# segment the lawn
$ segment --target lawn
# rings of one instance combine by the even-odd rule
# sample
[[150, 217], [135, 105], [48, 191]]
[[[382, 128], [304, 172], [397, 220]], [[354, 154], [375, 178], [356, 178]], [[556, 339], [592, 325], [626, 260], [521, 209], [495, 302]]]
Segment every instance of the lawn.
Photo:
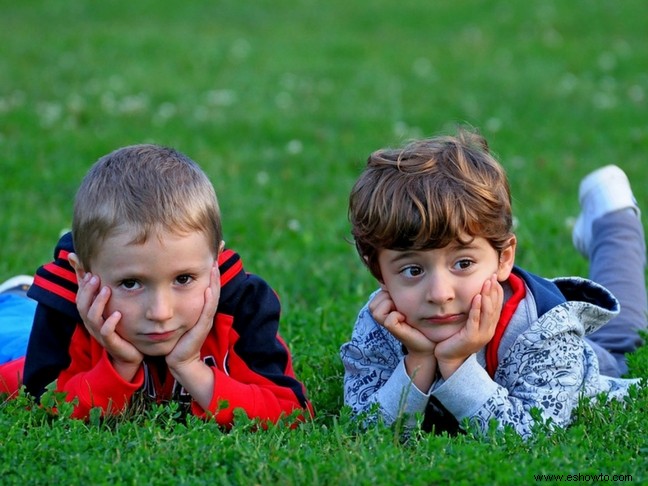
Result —
[[[350, 336], [356, 313], [375, 286], [351, 244], [346, 209], [349, 190], [371, 151], [416, 137], [451, 132], [458, 123], [478, 127], [507, 170], [513, 193], [519, 245], [517, 264], [543, 276], [587, 275], [587, 264], [571, 245], [570, 225], [578, 211], [577, 182], [594, 167], [617, 162], [631, 177], [640, 206], [648, 209], [648, 99], [648, 4], [641, 0], [428, 1], [414, 0], [361, 2], [300, 0], [216, 1], [0, 1], [0, 249], [0, 281], [19, 273], [29, 273], [50, 259], [59, 233], [70, 226], [73, 195], [86, 170], [97, 158], [118, 147], [144, 141], [173, 146], [197, 161], [211, 177], [219, 196], [227, 245], [240, 253], [248, 271], [262, 275], [277, 291], [283, 304], [282, 334], [292, 349], [296, 371], [306, 385], [317, 412], [317, 419], [293, 431], [281, 427], [254, 433], [252, 424], [241, 423], [226, 434], [210, 423], [177, 421], [174, 407], [155, 409], [138, 419], [87, 423], [49, 418], [44, 410], [27, 412], [24, 400], [0, 404], [0, 475], [2, 483], [227, 484], [528, 484], [540, 474], [596, 475], [598, 483], [648, 481], [648, 392], [642, 390], [625, 405], [596, 406], [583, 403], [571, 428], [549, 436], [542, 429], [527, 443], [508, 433], [494, 433], [485, 438], [422, 435], [402, 444], [396, 430], [379, 427], [360, 433], [342, 405], [342, 368], [337, 349]], [[648, 347], [632, 357], [631, 375], [648, 377]]]

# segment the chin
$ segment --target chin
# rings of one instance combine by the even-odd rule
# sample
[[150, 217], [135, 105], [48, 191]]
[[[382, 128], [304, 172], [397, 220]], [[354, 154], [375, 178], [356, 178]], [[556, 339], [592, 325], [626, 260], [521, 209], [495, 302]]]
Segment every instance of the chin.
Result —
[[453, 336], [460, 331], [463, 327], [463, 325], [457, 327], [453, 326], [448, 326], [445, 328], [440, 329], [430, 330], [423, 331], [423, 334], [431, 341], [438, 343], [446, 340]]
[[173, 350], [175, 343], [171, 345], [165, 343], [164, 345], [158, 345], [150, 346], [152, 345], [138, 347], [138, 349], [143, 355], [151, 357], [155, 357], [166, 356]]

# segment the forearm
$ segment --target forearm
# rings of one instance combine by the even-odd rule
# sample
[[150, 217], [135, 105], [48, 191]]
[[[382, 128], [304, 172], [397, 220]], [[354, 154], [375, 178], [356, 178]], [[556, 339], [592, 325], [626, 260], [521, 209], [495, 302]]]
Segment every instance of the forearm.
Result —
[[526, 376], [519, 376], [515, 383], [505, 387], [494, 381], [473, 355], [447, 380], [431, 392], [459, 422], [467, 418], [484, 433], [488, 431], [491, 420], [498, 420], [499, 427], [510, 426], [524, 437], [530, 435], [535, 421], [529, 410], [537, 409], [545, 420], [550, 418], [555, 426], [564, 427], [570, 422], [571, 412], [578, 403], [580, 389], [578, 384], [582, 383], [582, 374], [576, 364], [571, 371], [563, 373], [564, 382], [572, 385], [559, 385], [557, 381], [541, 381], [545, 384], [541, 388], [533, 383], [540, 383], [539, 376], [549, 376], [548, 371], [544, 373], [535, 370]]
[[437, 362], [440, 375], [445, 380], [449, 379], [465, 362], [468, 358], [467, 356], [466, 358], [451, 360], [439, 360]]
[[[312, 415], [312, 409], [308, 402], [302, 403], [291, 388], [260, 379], [253, 383], [244, 383], [221, 371], [216, 368], [207, 368], [213, 377], [213, 384], [211, 400], [207, 406], [202, 406], [195, 396], [192, 410], [195, 415], [202, 416], [213, 415], [220, 425], [230, 426], [233, 422], [235, 410], [239, 409], [244, 411], [248, 417], [275, 422], [282, 417], [288, 416], [297, 410], [302, 410], [306, 412], [301, 418]], [[285, 378], [294, 379], [286, 376]]]
[[171, 373], [177, 381], [178, 381], [197, 403], [200, 407], [206, 410], [209, 409], [210, 404], [215, 391], [215, 379], [214, 374], [211, 368], [201, 360], [197, 360], [175, 367], [168, 367]]
[[36, 311], [27, 350], [24, 373], [24, 384], [28, 393], [39, 400], [48, 385], [57, 379], [58, 375], [70, 365], [70, 358], [68, 350], [71, 338], [76, 326], [75, 322], [68, 316], [42, 305], [38, 305]]
[[66, 372], [61, 373], [57, 385], [57, 390], [66, 393], [66, 401], [78, 400], [73, 413], [74, 418], [86, 418], [92, 408], [99, 407], [106, 414], [112, 415], [123, 411], [129, 402], [132, 396], [142, 385], [144, 381], [144, 374], [141, 365], [132, 381], [125, 381], [110, 362], [108, 356], [105, 352], [98, 362], [88, 369], [79, 369], [74, 362]]
[[407, 372], [403, 359], [396, 366], [391, 372], [366, 369], [359, 373], [347, 374], [345, 378], [345, 404], [351, 406], [355, 414], [359, 415], [372, 409], [374, 404], [378, 404], [378, 410], [385, 423], [390, 424], [397, 420], [401, 415], [408, 415], [407, 425], [413, 425], [415, 413], [424, 413], [429, 397], [428, 389], [422, 390], [415, 386]]
[[429, 390], [435, 380], [435, 376], [437, 368], [437, 364], [434, 355], [423, 355], [412, 353], [405, 356], [404, 361], [406, 371], [412, 382], [418, 389], [424, 393]]
[[126, 362], [118, 360], [114, 358], [108, 354], [108, 358], [113, 368], [116, 372], [125, 382], [129, 382], [133, 381], [136, 376], [142, 365], [142, 361], [136, 362]]
[[415, 413], [424, 411], [429, 398], [427, 383], [413, 383], [410, 376], [427, 381], [435, 372], [427, 367], [434, 360], [423, 360], [423, 368], [417, 369], [418, 363], [413, 362], [409, 363], [411, 369], [407, 369], [402, 350], [402, 344], [392, 335], [375, 321], [366, 306], [360, 312], [355, 325], [351, 341], [343, 345], [340, 350], [340, 357], [345, 367], [344, 386], [344, 403], [352, 408], [354, 414], [359, 415], [370, 411], [377, 403], [379, 413], [387, 424], [394, 422], [401, 413], [409, 413], [412, 417]]

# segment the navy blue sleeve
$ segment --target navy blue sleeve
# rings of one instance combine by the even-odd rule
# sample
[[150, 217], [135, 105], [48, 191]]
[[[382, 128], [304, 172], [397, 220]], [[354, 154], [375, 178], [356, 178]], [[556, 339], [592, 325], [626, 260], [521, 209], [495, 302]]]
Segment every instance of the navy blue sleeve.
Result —
[[27, 348], [23, 381], [28, 393], [39, 399], [48, 385], [58, 378], [60, 373], [70, 365], [69, 347], [72, 335], [80, 318], [75, 304], [77, 288], [76, 277], [67, 257], [73, 250], [71, 233], [67, 233], [61, 237], [54, 251], [54, 261], [42, 266], [37, 270], [33, 283], [27, 295], [38, 302]]

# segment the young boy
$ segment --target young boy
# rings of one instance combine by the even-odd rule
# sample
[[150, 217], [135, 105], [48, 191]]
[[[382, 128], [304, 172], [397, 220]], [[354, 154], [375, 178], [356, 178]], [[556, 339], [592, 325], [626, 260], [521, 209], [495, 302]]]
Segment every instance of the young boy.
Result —
[[234, 409], [243, 409], [249, 417], [273, 421], [301, 409], [308, 416], [312, 411], [303, 385], [295, 378], [288, 349], [278, 333], [280, 306], [277, 296], [263, 279], [245, 272], [239, 255], [224, 246], [219, 208], [212, 184], [195, 162], [175, 150], [152, 145], [137, 145], [119, 149], [98, 160], [86, 175], [76, 195], [72, 231], [61, 238], [55, 250], [54, 261], [39, 268], [27, 295], [38, 302], [25, 360], [24, 383], [28, 392], [40, 398], [47, 385], [56, 380], [56, 390], [67, 393], [67, 401], [77, 400], [73, 416], [85, 418], [93, 407], [100, 407], [104, 414], [118, 414], [136, 399], [181, 402], [196, 416], [213, 415], [220, 424], [231, 425]]
[[[458, 136], [416, 141], [401, 149], [375, 151], [351, 192], [349, 214], [358, 253], [380, 285], [360, 312], [350, 341], [341, 347], [341, 357], [345, 367], [344, 399], [356, 415], [374, 412], [389, 425], [404, 415], [406, 427], [414, 426], [416, 412], [423, 414], [423, 429], [455, 432], [466, 418], [484, 432], [493, 418], [502, 426], [512, 426], [521, 436], [529, 436], [534, 420], [530, 409], [535, 408], [555, 426], [566, 427], [581, 396], [594, 397], [605, 391], [614, 399], [625, 395], [630, 385], [639, 381], [617, 378], [627, 370], [623, 354], [634, 351], [641, 343], [637, 330], [646, 329], [645, 246], [639, 211], [624, 172], [611, 165], [588, 176], [580, 186], [581, 213], [574, 230], [574, 240], [579, 250], [591, 259], [591, 274], [599, 283], [580, 278], [543, 279], [514, 266], [517, 240], [512, 230], [512, 216], [508, 181], [501, 165], [490, 155], [485, 140], [471, 132], [460, 132]], [[623, 301], [622, 311], [613, 293]]]

